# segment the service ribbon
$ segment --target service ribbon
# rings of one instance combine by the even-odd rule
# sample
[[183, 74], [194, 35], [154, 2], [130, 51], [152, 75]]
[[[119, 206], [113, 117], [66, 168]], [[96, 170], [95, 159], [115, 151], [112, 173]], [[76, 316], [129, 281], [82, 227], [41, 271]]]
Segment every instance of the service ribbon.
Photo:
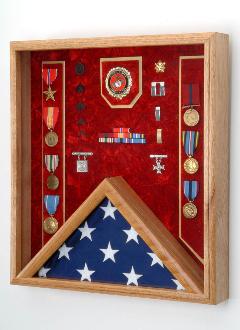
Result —
[[200, 106], [199, 93], [199, 84], [195, 84], [192, 83], [188, 84], [184, 84], [182, 90], [183, 108], [191, 107], [196, 106]]
[[184, 131], [182, 132], [183, 144], [185, 152], [189, 157], [193, 155], [197, 147], [199, 139], [199, 132], [197, 131]]
[[194, 201], [194, 200], [197, 196], [199, 189], [198, 181], [184, 181], [184, 194], [186, 198], [190, 201]]
[[59, 161], [59, 156], [57, 155], [45, 155], [45, 162], [46, 168], [47, 168], [49, 172], [55, 172], [56, 168], [58, 167]]
[[57, 77], [58, 70], [56, 69], [43, 68], [42, 71], [42, 75], [43, 79], [48, 86], [50, 86]]
[[51, 214], [51, 216], [55, 214], [57, 210], [57, 208], [59, 204], [59, 195], [45, 195], [44, 198], [44, 203], [47, 211], [50, 216]]
[[50, 130], [54, 129], [55, 126], [57, 122], [59, 114], [59, 108], [57, 107], [44, 107], [43, 110], [43, 118], [46, 125]]

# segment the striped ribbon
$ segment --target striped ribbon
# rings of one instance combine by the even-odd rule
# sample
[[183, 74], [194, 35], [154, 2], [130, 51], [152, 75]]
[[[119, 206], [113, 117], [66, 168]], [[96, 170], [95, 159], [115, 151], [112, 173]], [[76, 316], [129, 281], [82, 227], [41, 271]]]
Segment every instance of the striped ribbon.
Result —
[[52, 84], [55, 79], [57, 78], [57, 74], [58, 70], [56, 69], [51, 69], [47, 68], [49, 69], [44, 68], [43, 70], [42, 68], [42, 76], [45, 82], [48, 86]]
[[57, 155], [45, 155], [45, 162], [46, 168], [47, 168], [49, 172], [55, 172], [56, 168], [58, 167], [59, 161], [59, 156]]
[[49, 130], [54, 129], [54, 128], [57, 122], [59, 114], [59, 108], [57, 107], [43, 107], [43, 118], [46, 124]]
[[199, 137], [199, 132], [197, 131], [184, 131], [182, 132], [183, 144], [185, 152], [188, 156], [193, 156], [194, 153], [198, 145]]
[[190, 201], [194, 201], [195, 197], [196, 198], [199, 191], [199, 188], [198, 181], [184, 181], [184, 194], [186, 198]]

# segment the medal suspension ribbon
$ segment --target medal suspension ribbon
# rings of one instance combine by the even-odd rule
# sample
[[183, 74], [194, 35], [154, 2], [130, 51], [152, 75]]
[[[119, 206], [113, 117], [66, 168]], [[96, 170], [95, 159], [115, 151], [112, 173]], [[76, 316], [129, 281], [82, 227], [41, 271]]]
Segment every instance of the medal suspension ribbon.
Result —
[[198, 145], [199, 137], [199, 132], [197, 131], [183, 131], [182, 136], [183, 140], [183, 144], [185, 152], [188, 157], [192, 157]]

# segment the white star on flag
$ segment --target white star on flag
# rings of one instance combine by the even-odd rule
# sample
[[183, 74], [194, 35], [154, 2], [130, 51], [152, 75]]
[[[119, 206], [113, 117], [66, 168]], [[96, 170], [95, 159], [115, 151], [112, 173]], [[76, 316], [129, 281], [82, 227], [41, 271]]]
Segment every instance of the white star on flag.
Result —
[[159, 265], [164, 268], [164, 265], [161, 259], [154, 253], [149, 253], [149, 252], [147, 253], [152, 259], [151, 267], [152, 266], [156, 264], [160, 264]]
[[104, 254], [104, 258], [103, 262], [109, 259], [113, 261], [114, 262], [116, 262], [115, 259], [114, 255], [120, 250], [116, 250], [112, 249], [111, 244], [109, 241], [108, 246], [106, 249], [100, 249]]
[[126, 243], [127, 243], [131, 240], [133, 240], [137, 243], [139, 244], [137, 236], [138, 236], [138, 234], [133, 228], [132, 226], [129, 230], [123, 230], [127, 235], [128, 236], [127, 239]]
[[114, 219], [115, 219], [115, 217], [114, 213], [117, 209], [116, 207], [112, 206], [111, 202], [108, 199], [108, 203], [106, 207], [100, 207], [105, 213], [103, 219], [107, 218], [109, 216]]
[[69, 260], [70, 260], [69, 253], [73, 248], [74, 247], [67, 247], [65, 243], [59, 248], [59, 254], [58, 259], [63, 258], [61, 257], [65, 257]]
[[136, 274], [134, 269], [132, 265], [131, 272], [129, 273], [123, 273], [123, 275], [127, 277], [128, 281], [127, 280], [127, 285], [130, 285], [131, 283], [137, 286], [138, 286], [138, 279], [144, 275], [138, 274]]
[[40, 277], [48, 277], [46, 275], [48, 272], [49, 270], [50, 272], [51, 268], [45, 268], [43, 267], [39, 270], [38, 275]]
[[179, 281], [175, 279], [172, 279], [172, 280], [177, 286], [176, 290], [185, 290], [185, 288], [181, 285]]
[[81, 240], [86, 237], [92, 241], [91, 233], [97, 228], [89, 228], [87, 222], [87, 220], [84, 225], [84, 227], [81, 227], [77, 229], [82, 233], [80, 240]]
[[89, 270], [86, 262], [83, 269], [77, 269], [77, 270], [81, 275], [81, 281], [86, 280], [91, 282], [91, 275], [96, 272], [93, 270]]

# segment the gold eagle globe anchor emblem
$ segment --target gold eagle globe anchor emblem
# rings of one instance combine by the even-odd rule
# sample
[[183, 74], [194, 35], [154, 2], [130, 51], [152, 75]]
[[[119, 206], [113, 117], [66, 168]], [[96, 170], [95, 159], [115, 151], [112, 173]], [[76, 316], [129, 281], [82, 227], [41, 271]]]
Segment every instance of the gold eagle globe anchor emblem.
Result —
[[111, 96], [119, 100], [128, 95], [131, 89], [132, 85], [132, 78], [130, 73], [126, 68], [120, 67], [115, 67], [117, 68], [112, 68], [108, 73], [105, 80], [105, 85], [108, 92]]

